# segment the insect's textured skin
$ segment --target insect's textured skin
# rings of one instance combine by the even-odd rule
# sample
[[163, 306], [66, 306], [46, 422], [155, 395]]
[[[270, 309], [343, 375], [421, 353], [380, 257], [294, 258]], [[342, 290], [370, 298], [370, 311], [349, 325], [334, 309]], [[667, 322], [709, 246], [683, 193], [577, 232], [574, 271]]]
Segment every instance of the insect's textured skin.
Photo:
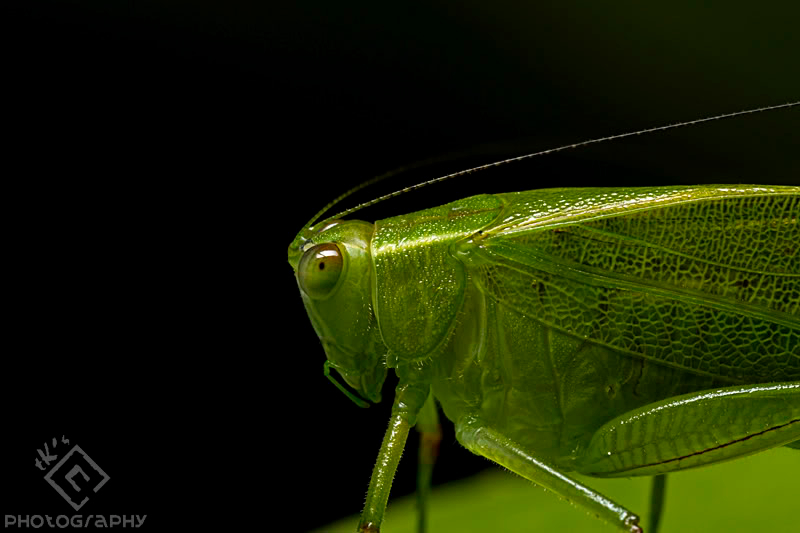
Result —
[[396, 359], [409, 361], [430, 358], [449, 337], [460, 313], [467, 288], [467, 272], [462, 261], [453, 256], [452, 246], [491, 224], [501, 212], [502, 201], [496, 197], [487, 195], [474, 197], [421, 212], [376, 222], [372, 244], [375, 278], [375, 292], [373, 296], [383, 339]]
[[[676, 200], [645, 200], [656, 205], [636, 210], [636, 196], [657, 196], [640, 191], [621, 200], [632, 212], [604, 217], [600, 209], [571, 221], [485, 233], [475, 252], [488, 259], [477, 277], [479, 289], [500, 303], [551, 327], [631, 355], [736, 383], [747, 381], [780, 381], [800, 378], [800, 334], [796, 328], [800, 305], [797, 278], [800, 274], [798, 256], [800, 199], [791, 195], [743, 195], [734, 190], [721, 198], [687, 201], [678, 195]], [[617, 192], [600, 199], [607, 205], [621, 194]], [[525, 290], [534, 283], [536, 290]]]
[[[422, 212], [376, 222], [368, 237], [365, 223], [341, 223], [321, 232], [306, 231], [290, 246], [290, 260], [296, 268], [299, 255], [313, 244], [341, 240], [350, 224], [361, 224], [360, 267], [358, 297], [336, 294], [322, 303], [303, 298], [329, 357], [351, 386], [374, 399], [388, 368], [395, 368], [401, 380], [397, 398], [410, 383], [428, 385], [466, 443], [477, 420], [492, 432], [561, 471], [577, 471], [597, 476], [651, 475], [730, 458], [736, 446], [744, 454], [800, 440], [800, 187], [701, 186], [622, 189], [556, 189], [474, 197]], [[366, 327], [356, 348], [350, 334], [331, 325], [345, 322]], [[604, 518], [634, 532], [638, 527], [609, 503], [614, 512]], [[725, 387], [726, 403], [694, 393]], [[415, 402], [404, 398], [395, 411]]]
[[462, 257], [473, 284], [469, 289], [470, 312], [463, 313], [449, 353], [438, 359], [434, 391], [449, 418], [456, 420], [477, 406], [485, 420], [568, 469], [596, 429], [608, 420], [638, 406], [688, 392], [729, 384], [800, 380], [800, 281], [800, 223], [800, 194], [797, 189], [732, 188], [557, 190], [498, 195], [505, 206], [498, 215], [499, 224], [455, 245], [456, 255]]

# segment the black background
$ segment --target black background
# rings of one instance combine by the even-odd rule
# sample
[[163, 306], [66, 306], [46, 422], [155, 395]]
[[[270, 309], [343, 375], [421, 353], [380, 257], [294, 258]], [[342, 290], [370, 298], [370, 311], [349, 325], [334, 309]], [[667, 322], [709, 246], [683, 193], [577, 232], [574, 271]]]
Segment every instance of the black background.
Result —
[[[287, 521], [302, 531], [359, 510], [388, 416], [389, 401], [363, 412], [322, 378], [323, 352], [306, 318], [286, 257], [286, 247], [305, 222], [338, 193], [387, 170], [446, 153], [461, 154], [359, 194], [347, 204], [478, 163], [592, 138], [798, 99], [800, 75], [794, 65], [800, 48], [796, 3], [614, 3], [493, 3], [295, 2], [291, 3], [115, 2], [74, 1], [5, 3], [3, 16], [4, 162], [8, 316], [3, 367], [5, 514], [57, 514], [71, 511], [34, 468], [35, 450], [61, 434], [80, 445], [112, 478], [82, 513], [147, 514], [146, 528], [184, 527], [195, 521], [262, 525]], [[800, 110], [794, 108], [588, 147], [432, 187], [360, 212], [368, 221], [431, 206], [471, 194], [550, 187], [701, 183], [797, 183], [800, 169], [797, 128]], [[488, 464], [459, 448], [447, 424], [436, 482], [466, 475]], [[413, 490], [414, 439], [399, 471], [394, 496]]]

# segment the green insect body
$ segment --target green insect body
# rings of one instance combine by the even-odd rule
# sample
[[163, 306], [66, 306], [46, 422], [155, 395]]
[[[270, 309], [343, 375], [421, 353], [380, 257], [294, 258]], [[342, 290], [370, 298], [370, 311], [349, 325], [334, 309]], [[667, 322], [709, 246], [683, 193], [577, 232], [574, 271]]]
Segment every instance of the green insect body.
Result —
[[304, 230], [288, 249], [305, 305], [330, 364], [362, 396], [377, 402], [389, 367], [399, 375], [391, 421], [373, 475], [359, 531], [379, 531], [392, 479], [410, 427], [436, 425], [431, 396], [438, 401], [464, 446], [553, 491], [624, 531], [641, 531], [637, 515], [569, 477], [569, 471], [598, 477], [656, 475], [736, 458], [779, 446], [800, 446], [800, 186], [701, 186], [616, 189], [555, 189], [472, 197], [428, 210], [375, 222], [333, 221]]

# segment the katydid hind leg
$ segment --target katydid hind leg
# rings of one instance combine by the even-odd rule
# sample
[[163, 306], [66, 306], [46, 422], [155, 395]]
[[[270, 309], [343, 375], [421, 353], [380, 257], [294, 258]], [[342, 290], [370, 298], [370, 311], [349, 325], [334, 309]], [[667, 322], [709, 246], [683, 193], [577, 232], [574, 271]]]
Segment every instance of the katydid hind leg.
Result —
[[662, 474], [653, 477], [652, 483], [651, 494], [650, 513], [648, 525], [649, 526], [648, 533], [658, 533], [660, 523], [663, 512], [666, 493], [666, 474]]
[[734, 459], [776, 447], [790, 445], [795, 448], [800, 437], [800, 381], [729, 387], [688, 394], [653, 403], [626, 413], [607, 423], [595, 433], [578, 466], [578, 471], [584, 474], [602, 477], [612, 477], [660, 474]]
[[472, 452], [485, 457], [501, 465], [544, 488], [554, 492], [563, 498], [583, 508], [590, 513], [623, 531], [634, 533], [642, 533], [637, 515], [567, 475], [554, 466], [540, 460], [529, 450], [486, 424], [476, 416], [463, 416], [456, 425], [456, 435], [459, 442]]

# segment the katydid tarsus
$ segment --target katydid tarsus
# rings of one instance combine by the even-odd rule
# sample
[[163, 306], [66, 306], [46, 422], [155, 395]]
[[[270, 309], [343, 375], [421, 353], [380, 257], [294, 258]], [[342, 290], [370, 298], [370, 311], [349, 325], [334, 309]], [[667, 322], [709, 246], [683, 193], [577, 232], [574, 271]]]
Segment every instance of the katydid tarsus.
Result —
[[[427, 210], [370, 223], [339, 219], [363, 206], [303, 228], [288, 249], [307, 313], [327, 355], [325, 374], [355, 402], [378, 401], [389, 368], [399, 376], [390, 422], [375, 465], [358, 531], [378, 532], [393, 478], [410, 429], [416, 425], [422, 434], [420, 460], [421, 492], [427, 492], [438, 436], [437, 402], [454, 425], [460, 444], [549, 490], [623, 531], [642, 532], [639, 515], [570, 477], [570, 471], [598, 477], [655, 476], [651, 533], [657, 529], [666, 473], [730, 460], [779, 446], [800, 447], [800, 186], [703, 185], [690, 187], [555, 189], [475, 196]], [[336, 383], [331, 368], [356, 392]], [[764, 111], [800, 104], [796, 103], [755, 110]], [[703, 120], [730, 118], [748, 111]]]

